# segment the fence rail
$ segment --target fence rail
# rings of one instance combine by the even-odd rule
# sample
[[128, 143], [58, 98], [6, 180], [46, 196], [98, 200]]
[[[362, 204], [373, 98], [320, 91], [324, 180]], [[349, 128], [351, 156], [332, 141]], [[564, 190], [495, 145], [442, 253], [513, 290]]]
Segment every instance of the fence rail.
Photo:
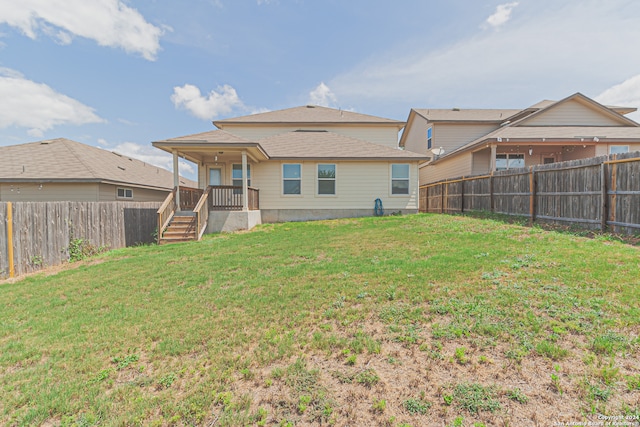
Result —
[[618, 233], [634, 234], [640, 232], [640, 152], [635, 152], [538, 166], [510, 171], [502, 171], [489, 175], [465, 177], [420, 186], [420, 212], [454, 213], [477, 210], [529, 217], [530, 221], [540, 221], [579, 225], [593, 229], [608, 230]]
[[[47, 266], [59, 265], [69, 260], [69, 247], [72, 240], [81, 239], [96, 247], [117, 248], [153, 242], [157, 224], [157, 212], [161, 202], [0, 202], [0, 279], [8, 277], [12, 265], [16, 276], [35, 271]], [[14, 255], [10, 261], [8, 253], [12, 251]]]

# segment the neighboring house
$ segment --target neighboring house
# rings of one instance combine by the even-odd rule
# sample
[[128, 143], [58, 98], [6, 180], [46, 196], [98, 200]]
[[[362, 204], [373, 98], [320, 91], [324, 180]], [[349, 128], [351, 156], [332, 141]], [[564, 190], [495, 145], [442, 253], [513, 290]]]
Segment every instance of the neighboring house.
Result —
[[399, 145], [409, 151], [428, 155], [433, 159], [420, 165], [420, 185], [456, 177], [487, 174], [499, 170], [528, 167], [533, 165], [580, 159], [609, 154], [640, 150], [640, 124], [624, 116], [637, 110], [633, 108], [605, 106], [577, 92], [561, 101], [544, 101], [523, 110], [505, 109], [411, 109], [406, 126]]
[[[135, 201], [139, 202], [156, 201], [163, 201], [174, 186], [174, 175], [166, 170], [129, 157], [66, 139], [60, 138], [37, 142], [0, 147], [0, 201]], [[196, 185], [193, 181], [181, 179], [183, 185]]]
[[[251, 227], [258, 223], [310, 220], [374, 215], [375, 200], [380, 199], [386, 212], [414, 213], [418, 211], [418, 164], [429, 157], [398, 148], [398, 132], [404, 127], [404, 122], [346, 111], [310, 105], [212, 122], [218, 130], [153, 142], [153, 146], [174, 154], [174, 166], [179, 156], [195, 162], [198, 167], [199, 189], [211, 186], [210, 201], [209, 232]], [[237, 211], [233, 220], [229, 211]]]

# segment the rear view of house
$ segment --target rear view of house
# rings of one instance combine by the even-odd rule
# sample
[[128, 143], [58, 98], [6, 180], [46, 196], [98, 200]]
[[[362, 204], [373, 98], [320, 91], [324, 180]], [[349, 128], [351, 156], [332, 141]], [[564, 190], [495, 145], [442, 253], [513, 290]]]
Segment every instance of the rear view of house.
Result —
[[[173, 154], [175, 165], [179, 156], [192, 161], [198, 166], [198, 193], [207, 198], [208, 232], [251, 227], [260, 222], [296, 221], [373, 215], [375, 199], [380, 199], [386, 212], [416, 213], [418, 209], [418, 164], [428, 159], [425, 155], [398, 149], [398, 132], [404, 127], [404, 122], [318, 106], [309, 105], [213, 122], [218, 130], [153, 142], [154, 146]], [[180, 200], [181, 209], [192, 208]], [[176, 197], [185, 197], [185, 191], [178, 191]]]

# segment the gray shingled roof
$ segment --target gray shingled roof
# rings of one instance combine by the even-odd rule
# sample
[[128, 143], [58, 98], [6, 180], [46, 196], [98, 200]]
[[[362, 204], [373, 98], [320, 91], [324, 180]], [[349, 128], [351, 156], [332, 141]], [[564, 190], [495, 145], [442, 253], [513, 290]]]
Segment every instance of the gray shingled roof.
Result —
[[414, 111], [430, 121], [459, 121], [488, 122], [501, 122], [514, 115], [523, 111], [519, 109], [459, 109], [414, 109]]
[[[8, 182], [25, 181], [92, 182], [108, 182], [149, 188], [168, 189], [173, 188], [173, 174], [166, 170], [126, 156], [63, 138], [55, 139], [16, 145], [0, 147], [0, 181]], [[181, 177], [181, 184], [196, 187], [195, 182]]]
[[237, 124], [355, 124], [359, 123], [368, 124], [382, 124], [403, 126], [405, 122], [347, 111], [319, 106], [309, 105], [269, 112], [255, 114], [216, 121], [212, 122], [216, 127], [223, 129], [226, 124], [234, 125]]
[[269, 137], [258, 141], [271, 159], [336, 159], [381, 160], [389, 159], [406, 160], [425, 160], [429, 157], [418, 154], [373, 143], [327, 131], [294, 131]]

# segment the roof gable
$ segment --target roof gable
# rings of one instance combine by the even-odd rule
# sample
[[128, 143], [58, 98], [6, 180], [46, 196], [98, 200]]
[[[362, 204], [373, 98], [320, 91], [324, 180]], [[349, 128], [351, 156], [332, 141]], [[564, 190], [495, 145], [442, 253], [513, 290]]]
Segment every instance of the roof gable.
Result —
[[227, 125], [263, 125], [286, 124], [359, 124], [403, 126], [404, 122], [348, 111], [312, 105], [303, 106], [286, 109], [215, 121], [212, 123], [218, 128], [223, 129]]
[[579, 93], [577, 93], [555, 103], [544, 102], [548, 105], [541, 105], [542, 108], [520, 120], [511, 124], [511, 126], [597, 126], [603, 127], [612, 126], [631, 126], [635, 127], [639, 126], [636, 122], [623, 116], [612, 109], [605, 106]]

